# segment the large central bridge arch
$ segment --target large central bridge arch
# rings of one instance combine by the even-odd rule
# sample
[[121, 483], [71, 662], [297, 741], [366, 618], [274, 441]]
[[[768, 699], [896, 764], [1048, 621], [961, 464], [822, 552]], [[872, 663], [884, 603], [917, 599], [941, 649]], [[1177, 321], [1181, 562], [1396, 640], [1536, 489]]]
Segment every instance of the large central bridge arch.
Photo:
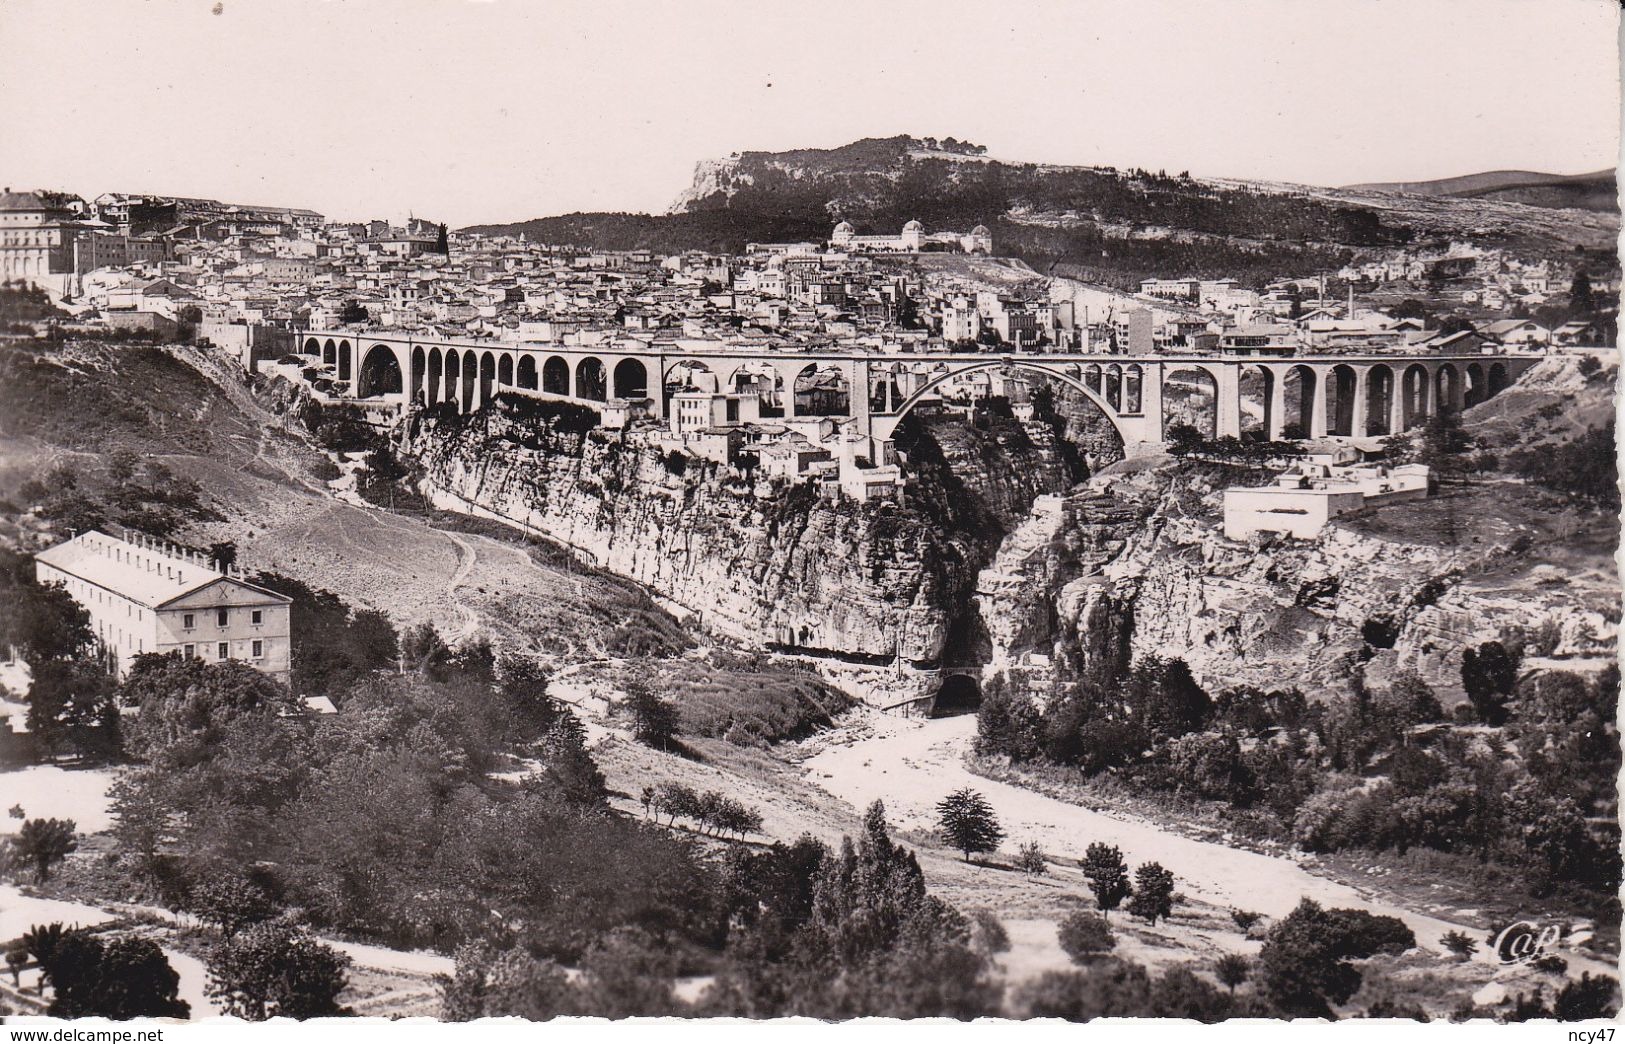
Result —
[[949, 367], [934, 374], [902, 402], [892, 414], [874, 414], [876, 420], [891, 419], [894, 428], [918, 403], [938, 387], [957, 376], [982, 370], [1006, 368], [1034, 373], [1057, 380], [1080, 393], [1108, 420], [1126, 447], [1135, 440], [1135, 433], [1126, 428], [1117, 410], [1113, 409], [1102, 395], [1090, 387], [1081, 376], [1071, 374], [1056, 364], [1045, 364], [1013, 357], [993, 357], [986, 360]]
[[364, 355], [357, 373], [355, 394], [358, 399], [401, 393], [405, 390], [405, 379], [394, 349], [388, 345], [380, 343], [371, 345]]

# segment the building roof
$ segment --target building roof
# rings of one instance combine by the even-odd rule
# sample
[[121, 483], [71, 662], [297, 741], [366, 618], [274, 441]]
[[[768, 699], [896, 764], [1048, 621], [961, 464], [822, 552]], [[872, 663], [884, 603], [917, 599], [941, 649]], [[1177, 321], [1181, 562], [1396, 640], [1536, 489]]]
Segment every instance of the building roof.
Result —
[[92, 529], [37, 554], [36, 560], [150, 608], [157, 608], [226, 579], [261, 594], [269, 600], [287, 602], [291, 600], [216, 570], [198, 556], [173, 552], [154, 540], [123, 540]]
[[0, 212], [16, 212], [39, 211], [69, 212], [65, 196], [57, 193], [44, 193], [36, 191], [12, 191], [9, 187], [0, 191]]

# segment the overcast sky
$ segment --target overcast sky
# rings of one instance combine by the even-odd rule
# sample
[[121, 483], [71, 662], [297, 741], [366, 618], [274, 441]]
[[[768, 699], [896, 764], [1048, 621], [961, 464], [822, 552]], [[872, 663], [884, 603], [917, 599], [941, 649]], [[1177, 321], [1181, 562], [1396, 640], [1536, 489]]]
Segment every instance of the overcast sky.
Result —
[[1613, 166], [1619, 153], [1618, 12], [1612, 0], [928, 0], [808, 0], [799, 4], [756, 0], [221, 0], [0, 0], [0, 180], [14, 187], [164, 193], [317, 209], [338, 218], [427, 216], [461, 225], [583, 210], [663, 210], [690, 178], [695, 160], [742, 150], [834, 146], [862, 137], [902, 133], [971, 139], [1003, 159], [1128, 166], [1328, 184], [1423, 179], [1504, 167], [1574, 173]]

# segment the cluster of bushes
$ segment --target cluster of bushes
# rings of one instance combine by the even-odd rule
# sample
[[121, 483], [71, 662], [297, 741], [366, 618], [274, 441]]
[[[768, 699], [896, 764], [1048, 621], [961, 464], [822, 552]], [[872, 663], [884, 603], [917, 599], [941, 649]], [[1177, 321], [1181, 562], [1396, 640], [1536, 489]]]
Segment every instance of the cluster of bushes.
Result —
[[32, 324], [45, 319], [67, 318], [67, 314], [51, 303], [49, 296], [44, 289], [29, 282], [20, 279], [0, 281], [0, 323], [13, 324], [21, 328], [18, 332], [32, 333]]
[[846, 1018], [867, 1015], [973, 1018], [1000, 1011], [1000, 991], [968, 918], [928, 892], [915, 855], [893, 841], [878, 802], [867, 813], [858, 839], [845, 839], [837, 852], [811, 837], [761, 850], [731, 848], [709, 878], [706, 902], [728, 926], [704, 961], [715, 973], [713, 982], [695, 1004], [682, 1003], [673, 993], [674, 978], [696, 955], [671, 946], [651, 926], [603, 934], [583, 955], [583, 975], [572, 981], [524, 940], [471, 947], [459, 953], [457, 975], [445, 986], [443, 1015], [456, 1020], [513, 1015], [535, 1019], [564, 1014], [655, 1015]]
[[1620, 505], [1619, 477], [1615, 464], [1615, 422], [1611, 420], [1601, 427], [1591, 427], [1574, 439], [1553, 447], [1515, 451], [1507, 456], [1507, 468], [1529, 481], [1588, 501], [1609, 512], [1618, 512]]
[[1318, 851], [1432, 849], [1511, 867], [1537, 896], [1566, 886], [1607, 894], [1620, 879], [1615, 836], [1587, 822], [1609, 810], [1620, 755], [1613, 720], [1620, 678], [1612, 668], [1591, 682], [1559, 671], [1519, 681], [1517, 652], [1496, 641], [1467, 649], [1461, 673], [1468, 702], [1457, 709], [1462, 720], [1501, 726], [1502, 734], [1488, 743], [1470, 734], [1417, 728], [1445, 721], [1446, 714], [1429, 686], [1414, 673], [1400, 672], [1386, 690], [1371, 692], [1354, 664], [1352, 697], [1339, 705], [1309, 704], [1299, 692], [1232, 688], [1211, 700], [1180, 662], [1149, 657], [1110, 682], [1081, 682], [1040, 708], [1028, 695], [989, 685], [978, 714], [979, 753], [1075, 766], [1088, 778], [1104, 774], [1145, 792], [1165, 792], [1222, 803], [1237, 813], [1236, 824]]
[[721, 738], [740, 745], [760, 745], [800, 737], [831, 724], [834, 715], [850, 706], [850, 699], [814, 675], [804, 671], [768, 663], [764, 659], [714, 654], [709, 661], [675, 660], [653, 667], [650, 681], [671, 696], [676, 705], [680, 729], [684, 734]]
[[[226, 867], [267, 867], [254, 886], [281, 908], [300, 908], [313, 926], [340, 929], [398, 945], [451, 946], [517, 922], [534, 925], [532, 939], [560, 959], [575, 959], [591, 939], [623, 923], [656, 926], [680, 939], [714, 941], [720, 928], [714, 908], [695, 894], [706, 872], [688, 848], [657, 829], [609, 814], [601, 775], [585, 750], [584, 731], [567, 709], [546, 697], [546, 677], [522, 661], [492, 662], [488, 652], [451, 652], [430, 635], [414, 632], [400, 641], [406, 672], [365, 675], [346, 691], [329, 689], [337, 714], [308, 716], [279, 685], [245, 666], [204, 664], [171, 656], [139, 658], [125, 686], [126, 697], [140, 706], [126, 741], [141, 764], [121, 778], [113, 800], [121, 867], [134, 889], [182, 910], [209, 903], [209, 885]], [[509, 752], [522, 749], [538, 761], [537, 771], [514, 783], [490, 778]]]
[[100, 468], [87, 472], [68, 464], [57, 465], [40, 476], [23, 481], [16, 490], [18, 499], [64, 530], [79, 532], [112, 524], [166, 537], [190, 524], [220, 518], [204, 503], [201, 486], [192, 478], [177, 475], [163, 462], [121, 448], [107, 455]]
[[[1020, 986], [1011, 1001], [1017, 1013], [1029, 1017], [1058, 1017], [1080, 1022], [1103, 1017], [1188, 1018], [1210, 1023], [1232, 1018], [1330, 1017], [1357, 992], [1364, 978], [1359, 963], [1378, 956], [1397, 956], [1417, 945], [1413, 934], [1399, 919], [1352, 909], [1326, 909], [1305, 898], [1293, 912], [1270, 928], [1256, 960], [1230, 953], [1217, 959], [1211, 972], [1227, 990], [1218, 989], [1186, 967], [1174, 967], [1155, 977], [1139, 964], [1112, 955], [1117, 939], [1104, 918], [1091, 912], [1078, 911], [1062, 921], [1057, 932], [1062, 947], [1079, 967], [1072, 971], [1048, 972]], [[1374, 1008], [1363, 1014], [1377, 1018], [1399, 1014]], [[1253, 989], [1239, 996], [1236, 988], [1250, 981]]]
[[250, 577], [252, 583], [292, 599], [290, 619], [291, 687], [298, 693], [319, 694], [348, 689], [372, 672], [396, 666], [401, 651], [396, 631], [386, 614], [375, 610], [354, 609], [333, 593], [314, 589], [292, 577], [261, 570]]
[[533, 428], [582, 436], [596, 429], [601, 421], [601, 412], [593, 408], [566, 400], [546, 399], [510, 392], [500, 392], [492, 399], [505, 416]]
[[[59, 1018], [188, 1018], [191, 1006], [179, 997], [179, 976], [155, 941], [129, 935], [104, 936], [107, 928], [66, 930], [60, 923], [31, 926], [6, 957], [15, 972], [32, 957], [41, 971], [41, 994], [51, 991], [46, 1014]], [[286, 921], [270, 921], [271, 912], [222, 930], [207, 954], [207, 992], [225, 1014], [255, 1022], [280, 1017], [299, 1019], [353, 1014], [336, 1000], [348, 984], [349, 959]]]
[[657, 818], [662, 815], [668, 816], [668, 825], [674, 824], [679, 817], [691, 820], [699, 830], [714, 836], [732, 835], [742, 840], [746, 834], [759, 832], [763, 826], [760, 812], [717, 791], [698, 792], [684, 784], [667, 782], [654, 787], [644, 787], [640, 798], [646, 815]]
[[301, 408], [299, 419], [303, 425], [314, 437], [317, 443], [330, 452], [353, 453], [365, 453], [385, 443], [384, 436], [373, 426], [366, 421], [362, 408], [345, 405], [325, 405], [309, 400]]

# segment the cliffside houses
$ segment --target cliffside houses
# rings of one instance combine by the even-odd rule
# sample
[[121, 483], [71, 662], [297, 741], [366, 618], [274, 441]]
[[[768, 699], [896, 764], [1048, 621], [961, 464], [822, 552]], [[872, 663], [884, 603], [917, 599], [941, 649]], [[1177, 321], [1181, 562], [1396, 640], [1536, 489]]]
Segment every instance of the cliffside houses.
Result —
[[236, 659], [287, 683], [290, 669], [291, 599], [244, 581], [238, 573], [218, 570], [202, 557], [136, 534], [122, 539], [93, 529], [36, 554], [36, 577], [40, 583], [59, 583], [91, 615], [92, 625], [113, 670], [122, 677], [136, 656], [146, 653], [178, 652], [213, 663]]

